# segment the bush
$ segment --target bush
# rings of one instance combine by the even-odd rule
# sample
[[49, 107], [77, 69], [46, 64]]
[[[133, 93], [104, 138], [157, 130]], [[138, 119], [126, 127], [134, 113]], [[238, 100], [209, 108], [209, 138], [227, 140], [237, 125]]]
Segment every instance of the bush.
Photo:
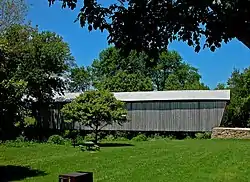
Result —
[[25, 142], [26, 141], [26, 137], [21, 135], [22, 136], [17, 137], [15, 141], [16, 142]]
[[63, 134], [63, 137], [66, 138], [70, 138], [74, 139], [78, 136], [79, 132], [76, 130], [65, 130]]
[[112, 135], [107, 135], [104, 139], [104, 141], [115, 141], [115, 137]]
[[94, 141], [95, 139], [94, 134], [90, 133], [92, 134], [87, 134], [84, 138], [85, 141]]
[[75, 141], [76, 144], [79, 145], [83, 144], [84, 143], [84, 139], [81, 135], [77, 135]]
[[168, 135], [168, 137], [167, 135], [165, 139], [169, 140], [173, 140], [177, 138], [176, 137], [175, 135]]
[[211, 137], [211, 132], [205, 132], [203, 133], [196, 133], [195, 136], [197, 139], [210, 139]]
[[64, 145], [71, 146], [72, 144], [72, 140], [68, 138], [67, 138], [65, 139], [64, 140]]
[[192, 137], [190, 136], [186, 136], [185, 139], [192, 139]]
[[147, 141], [147, 137], [143, 134], [140, 134], [132, 138], [133, 141]]
[[116, 138], [116, 141], [128, 141], [130, 139], [123, 137], [120, 137]]
[[63, 137], [59, 135], [53, 135], [49, 137], [48, 142], [49, 143], [63, 145], [65, 144], [65, 141]]

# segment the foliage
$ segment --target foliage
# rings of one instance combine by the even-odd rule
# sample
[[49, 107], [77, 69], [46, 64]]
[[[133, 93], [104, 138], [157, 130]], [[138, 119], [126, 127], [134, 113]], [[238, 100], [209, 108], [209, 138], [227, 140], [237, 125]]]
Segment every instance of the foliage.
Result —
[[131, 139], [134, 141], [138, 141], [137, 142], [143, 141], [147, 141], [149, 139], [143, 134], [139, 134]]
[[[122, 48], [126, 54], [131, 50], [144, 51], [151, 57], [157, 57], [160, 50], [166, 50], [169, 43], [175, 40], [180, 40], [185, 42], [190, 46], [194, 46], [196, 53], [203, 47], [208, 47], [212, 51], [220, 47], [223, 42], [229, 42], [232, 38], [237, 38], [247, 46], [250, 47], [250, 40], [248, 34], [250, 26], [249, 21], [250, 13], [249, 9], [250, 5], [250, 1], [246, 0], [238, 0], [234, 1], [230, 0], [219, 1], [209, 0], [205, 1], [189, 0], [178, 0], [174, 1], [170, 0], [143, 1], [135, 0], [120, 0], [107, 4], [102, 4], [96, 0], [84, 0], [83, 6], [80, 10], [77, 20], [79, 20], [82, 27], [87, 26], [89, 31], [100, 29], [102, 31], [106, 30], [108, 33], [108, 43], [113, 44], [118, 48]], [[63, 0], [63, 7], [67, 6], [73, 10], [76, 6], [77, 0]], [[201, 37], [205, 38], [204, 44], [201, 46]], [[56, 0], [48, 0], [51, 4]]]
[[73, 139], [77, 137], [78, 135], [79, 137], [79, 131], [75, 130], [64, 130], [63, 135], [64, 138], [73, 138]]
[[83, 144], [85, 139], [85, 138], [80, 135], [77, 135], [75, 141], [76, 139], [76, 144], [79, 144], [77, 145], [82, 144]]
[[246, 68], [241, 73], [240, 71], [235, 69], [232, 73], [231, 77], [228, 80], [227, 85], [231, 92], [231, 96], [230, 103], [227, 107], [224, 116], [222, 123], [223, 126], [238, 127], [249, 127], [250, 125], [250, 114], [249, 116], [250, 110], [250, 89], [249, 85], [250, 81], [250, 68]]
[[115, 141], [117, 139], [112, 135], [108, 135], [103, 139], [106, 141]]
[[23, 23], [24, 20], [27, 13], [28, 7], [28, 5], [26, 1], [24, 0], [0, 0], [0, 32], [2, 32], [6, 29], [15, 24], [19, 24]]
[[147, 59], [146, 55], [142, 53], [138, 54], [134, 51], [131, 52], [128, 57], [124, 57], [120, 54], [119, 50], [113, 47], [103, 50], [99, 55], [99, 59], [94, 60], [90, 68], [93, 81], [93, 85], [96, 89], [103, 90], [109, 90], [114, 92], [131, 91], [149, 91], [153, 89], [153, 87], [150, 76], [150, 73], [145, 64], [145, 59]]
[[75, 122], [77, 121], [91, 128], [95, 134], [95, 141], [97, 144], [98, 135], [99, 131], [105, 126], [110, 125], [114, 123], [121, 124], [127, 121], [126, 114], [127, 116], [127, 112], [125, 109], [124, 103], [116, 99], [113, 94], [107, 91], [88, 91], [79, 96], [70, 103], [64, 105], [62, 111], [65, 121], [71, 122]]
[[215, 89], [216, 90], [221, 90], [228, 89], [227, 85], [223, 83], [218, 83]]
[[118, 141], [128, 141], [129, 139], [125, 137], [116, 137], [115, 140]]
[[199, 74], [197, 69], [185, 63], [180, 55], [175, 51], [163, 51], [160, 55], [155, 67], [148, 67], [146, 61], [149, 57], [144, 53], [136, 53], [135, 51], [131, 51], [128, 57], [124, 57], [121, 55], [119, 50], [113, 47], [110, 47], [100, 53], [99, 58], [94, 61], [90, 68], [94, 86], [95, 88], [103, 90], [103, 89], [113, 91], [111, 92], [145, 91], [149, 91], [156, 90], [160, 91], [165, 90], [175, 90], [179, 89], [184, 90], [190, 89], [194, 90], [201, 89], [210, 89], [206, 86], [200, 82], [201, 77]]
[[202, 133], [196, 133], [195, 136], [197, 139], [210, 139], [211, 137], [211, 132], [204, 132]]
[[69, 78], [70, 80], [69, 87], [69, 91], [74, 92], [83, 92], [90, 89], [91, 82], [90, 77], [88, 70], [84, 67], [83, 66], [81, 67], [76, 67], [71, 69], [70, 72]]
[[40, 109], [43, 104], [52, 100], [54, 95], [63, 93], [64, 85], [64, 81], [59, 77], [67, 71], [74, 60], [70, 52], [68, 44], [63, 41], [62, 37], [59, 36], [52, 32], [45, 31], [39, 32], [37, 28], [30, 27], [29, 25], [14, 25], [4, 31], [0, 36], [1, 65], [0, 66], [0, 98], [1, 102], [0, 117], [2, 122], [0, 127], [4, 130], [10, 130], [14, 123], [23, 121], [25, 117], [33, 117], [24, 113], [30, 109], [30, 102], [36, 100], [36, 104]]
[[18, 142], [23, 142], [27, 141], [26, 137], [24, 136], [21, 136], [17, 137], [15, 141]]
[[65, 141], [63, 137], [59, 135], [53, 135], [49, 137], [48, 142], [49, 143], [53, 144], [64, 145], [65, 143]]

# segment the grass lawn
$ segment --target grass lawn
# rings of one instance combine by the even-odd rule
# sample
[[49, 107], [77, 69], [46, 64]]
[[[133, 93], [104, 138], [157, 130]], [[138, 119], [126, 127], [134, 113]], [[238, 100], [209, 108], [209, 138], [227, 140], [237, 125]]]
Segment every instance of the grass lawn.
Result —
[[[42, 144], [35, 144], [31, 146], [18, 148], [12, 147], [0, 146], [0, 182], [3, 175], [3, 171], [7, 169], [10, 176], [8, 180], [15, 180], [40, 182], [47, 182], [58, 181], [58, 174], [79, 171], [94, 171], [94, 182], [205, 182], [246, 182], [250, 180], [250, 141], [244, 140], [156, 140], [158, 141], [138, 142], [128, 142], [134, 145], [130, 146], [103, 147], [100, 152], [94, 153], [81, 151], [77, 148], [56, 145]], [[25, 167], [29, 167], [36, 171], [30, 171]]]

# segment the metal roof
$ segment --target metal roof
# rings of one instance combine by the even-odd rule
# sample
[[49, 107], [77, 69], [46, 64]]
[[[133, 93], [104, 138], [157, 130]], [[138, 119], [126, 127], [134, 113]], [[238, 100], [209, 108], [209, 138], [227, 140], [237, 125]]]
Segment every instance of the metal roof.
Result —
[[[177, 100], [175, 101], [182, 100], [230, 100], [230, 90], [180, 90], [178, 91], [159, 91], [129, 92], [114, 92], [114, 96], [119, 100], [124, 101], [165, 101]], [[62, 96], [56, 96], [55, 99], [57, 101], [70, 101], [80, 95], [82, 93], [66, 93]]]

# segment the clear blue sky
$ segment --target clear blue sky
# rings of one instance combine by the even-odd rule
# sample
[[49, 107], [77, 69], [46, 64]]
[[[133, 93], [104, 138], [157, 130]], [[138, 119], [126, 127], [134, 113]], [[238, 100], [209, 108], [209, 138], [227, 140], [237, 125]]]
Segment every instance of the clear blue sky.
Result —
[[[86, 29], [80, 27], [78, 22], [74, 23], [78, 10], [61, 9], [61, 5], [57, 3], [51, 7], [48, 6], [47, 0], [27, 0], [31, 5], [28, 15], [28, 20], [31, 20], [33, 25], [38, 25], [40, 30], [46, 30], [53, 31], [62, 36], [65, 41], [69, 43], [72, 53], [78, 64], [86, 66], [92, 63], [93, 59], [97, 58], [100, 51], [108, 47], [107, 41], [106, 40], [107, 34], [98, 31], [90, 32]], [[185, 43], [177, 42], [170, 44], [169, 49], [178, 51], [186, 62], [198, 68], [200, 73], [202, 76], [202, 81], [210, 87], [214, 89], [218, 82], [226, 82], [231, 73], [234, 68], [242, 69], [250, 66], [250, 50], [237, 40], [234, 40], [229, 43], [224, 45], [213, 53], [208, 50], [203, 50], [198, 53], [194, 52], [193, 48], [187, 46]]]

